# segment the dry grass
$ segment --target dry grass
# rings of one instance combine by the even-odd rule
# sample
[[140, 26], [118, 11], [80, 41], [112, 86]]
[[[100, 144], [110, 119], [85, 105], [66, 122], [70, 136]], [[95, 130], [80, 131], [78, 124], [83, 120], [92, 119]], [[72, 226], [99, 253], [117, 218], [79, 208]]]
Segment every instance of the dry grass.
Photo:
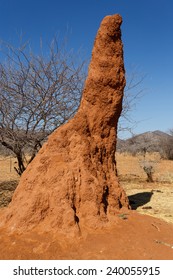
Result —
[[14, 167], [16, 164], [16, 159], [11, 157], [2, 157], [1, 155], [0, 160], [0, 208], [5, 207], [8, 205], [11, 200], [13, 194], [16, 187], [18, 183], [19, 177], [16, 172], [15, 173]]
[[172, 223], [173, 223], [173, 161], [160, 159], [159, 154], [148, 154], [146, 158], [154, 162], [155, 166], [155, 171], [153, 175], [154, 183], [147, 183], [147, 176], [143, 170], [140, 166], [140, 161], [144, 158], [140, 155], [134, 156], [127, 154], [120, 154], [116, 153], [117, 168], [121, 184], [125, 190], [131, 202], [132, 209], [136, 209], [138, 212], [160, 218]]
[[[127, 181], [129, 180], [141, 182], [145, 182], [147, 179], [146, 173], [144, 171], [140, 166], [140, 161], [141, 161], [145, 158], [141, 155], [133, 156], [129, 154], [122, 154], [116, 153], [116, 157], [118, 173], [121, 179]], [[173, 161], [160, 159], [160, 156], [156, 153], [152, 153], [154, 154], [147, 154], [145, 159], [153, 162], [155, 171], [153, 177], [155, 182], [166, 183], [173, 183]]]
[[15, 165], [16, 167], [16, 159], [12, 157], [8, 156], [10, 157], [4, 157], [0, 156], [0, 182], [6, 181], [17, 180], [19, 179], [19, 177], [15, 171], [14, 168]]

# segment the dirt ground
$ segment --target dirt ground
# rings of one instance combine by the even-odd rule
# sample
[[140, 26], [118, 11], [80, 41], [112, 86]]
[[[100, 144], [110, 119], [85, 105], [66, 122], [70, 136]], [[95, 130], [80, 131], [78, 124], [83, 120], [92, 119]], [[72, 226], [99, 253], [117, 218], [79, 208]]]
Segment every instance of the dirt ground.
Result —
[[[67, 237], [48, 232], [41, 232], [38, 228], [30, 232], [19, 234], [14, 232], [10, 232], [3, 228], [0, 229], [0, 259], [94, 259], [118, 259], [122, 260], [127, 259], [158, 259], [173, 260], [173, 166], [173, 162], [161, 160], [155, 165], [154, 183], [148, 183], [146, 180], [146, 175], [139, 165], [139, 158], [126, 155], [116, 155], [117, 165], [120, 182], [128, 195], [132, 209], [131, 211], [120, 211], [115, 218], [115, 224], [108, 228], [98, 229], [92, 231], [86, 228], [82, 230], [82, 234], [74, 237]], [[4, 191], [4, 184], [1, 180], [1, 187], [0, 192], [1, 200], [7, 192], [10, 183], [7, 179], [7, 183]], [[11, 185], [11, 195], [15, 189]], [[16, 177], [11, 174], [11, 178], [15, 181]], [[3, 205], [0, 214], [5, 205]], [[8, 193], [9, 200], [10, 193]]]
[[115, 220], [115, 225], [109, 228], [99, 230], [89, 231], [83, 228], [82, 235], [71, 238], [69, 238], [52, 233], [41, 233], [38, 229], [34, 231], [21, 234], [7, 232], [5, 229], [1, 229], [0, 234], [0, 259], [47, 259], [57, 259], [86, 260], [103, 259], [101, 260], [112, 259], [126, 260], [143, 259], [151, 260], [154, 259], [173, 260], [173, 224], [170, 224], [158, 219], [145, 215], [141, 215], [133, 211], [118, 214]]

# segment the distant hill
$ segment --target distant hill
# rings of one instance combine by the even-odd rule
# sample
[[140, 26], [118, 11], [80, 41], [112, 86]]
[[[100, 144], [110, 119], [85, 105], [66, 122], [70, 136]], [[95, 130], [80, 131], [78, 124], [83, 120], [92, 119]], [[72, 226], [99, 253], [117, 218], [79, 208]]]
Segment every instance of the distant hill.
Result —
[[159, 152], [161, 156], [162, 157], [170, 159], [173, 159], [173, 136], [170, 135], [164, 132], [158, 130], [156, 131], [151, 132], [147, 132], [140, 134], [136, 135], [126, 140], [118, 139], [117, 144], [117, 151], [120, 152], [126, 152], [130, 153], [134, 155], [138, 153], [153, 152]]

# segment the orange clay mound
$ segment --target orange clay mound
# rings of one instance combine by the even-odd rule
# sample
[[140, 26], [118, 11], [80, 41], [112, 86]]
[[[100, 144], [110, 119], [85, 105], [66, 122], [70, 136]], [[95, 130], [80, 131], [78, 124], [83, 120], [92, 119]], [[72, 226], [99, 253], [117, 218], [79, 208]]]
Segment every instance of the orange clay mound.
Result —
[[128, 200], [123, 190], [119, 185], [116, 173], [115, 151], [116, 143], [117, 122], [121, 112], [123, 93], [125, 82], [123, 55], [123, 50], [120, 27], [123, 19], [118, 15], [104, 17], [95, 40], [88, 76], [84, 88], [80, 106], [78, 111], [74, 118], [64, 125], [59, 128], [49, 137], [48, 141], [43, 147], [24, 173], [14, 194], [12, 201], [1, 220], [1, 224], [6, 227], [11, 231], [18, 231], [22, 232], [37, 227], [41, 228], [46, 231], [50, 231], [54, 230], [58, 232], [68, 233], [74, 233], [81, 232], [82, 228], [97, 228], [102, 227], [114, 221], [114, 217], [118, 210], [124, 207], [129, 208]]

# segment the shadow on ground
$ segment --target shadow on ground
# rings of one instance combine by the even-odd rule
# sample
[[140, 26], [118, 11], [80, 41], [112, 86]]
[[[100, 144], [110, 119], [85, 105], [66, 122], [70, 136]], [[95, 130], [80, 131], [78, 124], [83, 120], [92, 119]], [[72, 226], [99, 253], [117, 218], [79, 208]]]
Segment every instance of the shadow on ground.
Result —
[[143, 193], [139, 193], [132, 195], [128, 196], [129, 202], [132, 210], [136, 210], [137, 208], [146, 204], [150, 201], [153, 194], [153, 192], [141, 192]]

